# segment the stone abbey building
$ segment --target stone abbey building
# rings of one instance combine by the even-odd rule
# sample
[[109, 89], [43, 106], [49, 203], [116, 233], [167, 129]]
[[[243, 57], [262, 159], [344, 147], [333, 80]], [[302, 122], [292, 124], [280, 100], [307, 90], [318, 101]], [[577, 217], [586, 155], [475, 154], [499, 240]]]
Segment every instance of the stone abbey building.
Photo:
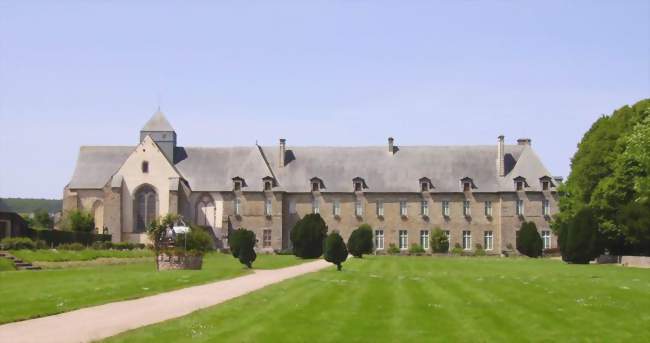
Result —
[[460, 146], [398, 146], [391, 137], [384, 146], [354, 147], [293, 147], [281, 138], [278, 146], [224, 147], [182, 147], [177, 145], [177, 133], [159, 110], [140, 131], [139, 145], [133, 146], [81, 146], [73, 177], [64, 190], [64, 211], [78, 208], [88, 210], [94, 215], [97, 231], [111, 233], [114, 241], [147, 242], [146, 229], [151, 220], [167, 213], [180, 213], [186, 222], [209, 228], [217, 246], [224, 245], [228, 230], [243, 227], [256, 232], [259, 250], [278, 250], [290, 247], [289, 233], [295, 222], [308, 213], [320, 213], [330, 230], [338, 230], [346, 240], [351, 231], [364, 222], [373, 226], [376, 249], [383, 250], [394, 244], [402, 250], [416, 243], [428, 248], [431, 230], [438, 226], [449, 235], [451, 246], [457, 244], [470, 251], [478, 244], [495, 253], [515, 245], [516, 233], [524, 221], [535, 221], [547, 248], [556, 247], [556, 240], [550, 230], [550, 217], [557, 209], [556, 179], [552, 177], [532, 148], [530, 139], [519, 139], [516, 145], [506, 145], [501, 135], [495, 145]]

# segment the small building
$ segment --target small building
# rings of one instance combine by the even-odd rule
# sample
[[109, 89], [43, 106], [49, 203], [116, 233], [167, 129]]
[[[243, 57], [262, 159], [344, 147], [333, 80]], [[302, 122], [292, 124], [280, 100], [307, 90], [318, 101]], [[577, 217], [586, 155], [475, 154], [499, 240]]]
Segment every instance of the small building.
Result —
[[27, 221], [23, 219], [20, 215], [14, 212], [8, 211], [0, 211], [0, 240], [4, 238], [11, 237], [19, 237], [27, 235], [28, 225]]

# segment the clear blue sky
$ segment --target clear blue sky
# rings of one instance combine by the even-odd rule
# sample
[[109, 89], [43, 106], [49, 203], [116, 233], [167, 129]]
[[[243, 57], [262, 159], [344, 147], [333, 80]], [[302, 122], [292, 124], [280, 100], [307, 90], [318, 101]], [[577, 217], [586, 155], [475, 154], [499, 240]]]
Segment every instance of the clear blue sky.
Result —
[[571, 158], [582, 135], [597, 117], [650, 95], [650, 1], [257, 1], [188, 2], [134, 1], [0, 1], [0, 196], [60, 198], [72, 174], [79, 145], [135, 145], [139, 130], [156, 109], [158, 102], [178, 132], [180, 145], [217, 146], [262, 144], [275, 145], [279, 137], [287, 137], [289, 145], [383, 145], [390, 134], [402, 145], [496, 144], [496, 136], [505, 133], [508, 144], [527, 136], [553, 175], [568, 175]]

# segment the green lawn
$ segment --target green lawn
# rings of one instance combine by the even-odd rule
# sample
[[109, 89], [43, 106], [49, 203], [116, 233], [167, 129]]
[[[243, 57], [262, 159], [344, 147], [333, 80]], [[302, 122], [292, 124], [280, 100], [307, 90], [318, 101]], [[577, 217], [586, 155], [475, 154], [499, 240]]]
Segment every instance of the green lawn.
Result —
[[402, 342], [446, 341], [450, 342], [539, 341], [554, 342], [577, 341], [612, 342], [618, 341], [635, 342], [650, 341], [650, 270], [598, 265], [567, 265], [559, 261], [548, 260], [483, 258], [451, 258], [371, 256], [362, 260], [352, 259], [345, 263], [343, 272], [337, 272], [334, 267], [275, 285], [215, 307], [199, 311], [185, 317], [128, 332], [107, 340], [113, 342], [193, 341], [197, 342]]
[[[11, 271], [15, 270], [15, 269], [12, 262], [7, 259], [3, 257], [0, 257], [0, 272], [5, 271]], [[0, 286], [1, 288], [1, 284]]]
[[10, 253], [24, 261], [33, 262], [37, 261], [50, 262], [79, 261], [87, 261], [99, 258], [132, 258], [153, 256], [153, 252], [147, 249], [125, 250], [103, 250], [85, 249], [80, 251], [60, 250], [15, 250]]
[[[0, 323], [4, 323], [63, 312], [83, 307], [121, 300], [135, 298], [189, 286], [242, 275], [250, 271], [229, 255], [213, 253], [205, 256], [203, 270], [199, 271], [170, 271], [156, 272], [154, 260], [121, 265], [102, 265], [90, 267], [58, 269], [35, 271], [8, 271], [0, 272]], [[258, 269], [273, 269], [301, 263], [303, 261], [291, 256], [259, 255], [254, 267]]]

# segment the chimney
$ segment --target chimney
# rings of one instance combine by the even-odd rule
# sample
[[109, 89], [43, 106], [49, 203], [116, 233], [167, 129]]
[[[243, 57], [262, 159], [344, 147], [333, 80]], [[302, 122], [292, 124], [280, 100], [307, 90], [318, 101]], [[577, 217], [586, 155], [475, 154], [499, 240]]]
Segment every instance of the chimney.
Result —
[[517, 140], [518, 145], [522, 145], [523, 146], [528, 145], [526, 146], [530, 146], [533, 144], [531, 144], [532, 142], [530, 138], [521, 138]]
[[505, 155], [504, 144], [504, 136], [500, 135], [498, 138], [497, 154], [497, 158], [496, 162], [497, 166], [497, 172], [498, 176], [502, 177], [505, 176], [504, 153]]
[[388, 152], [392, 154], [394, 154], [394, 138], [392, 137], [388, 137]]
[[286, 144], [286, 139], [282, 138], [280, 140], [279, 160], [279, 167], [284, 167], [285, 165]]

